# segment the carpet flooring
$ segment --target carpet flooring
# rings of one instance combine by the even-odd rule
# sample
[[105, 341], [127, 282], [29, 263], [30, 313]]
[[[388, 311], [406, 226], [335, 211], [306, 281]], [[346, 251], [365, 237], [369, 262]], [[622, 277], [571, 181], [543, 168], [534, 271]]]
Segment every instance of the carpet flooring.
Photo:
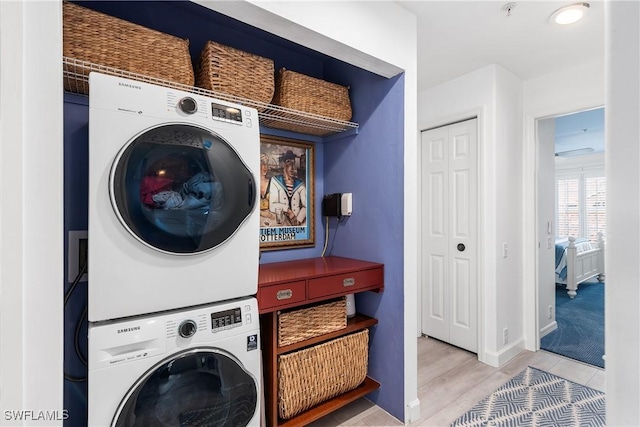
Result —
[[451, 424], [451, 427], [508, 426], [580, 427], [587, 426], [597, 427], [605, 425], [605, 395], [601, 392], [572, 382], [544, 371], [528, 367], [479, 403]]
[[604, 368], [604, 362], [602, 358], [604, 351], [604, 283], [594, 282], [586, 282], [579, 285], [577, 295], [574, 299], [569, 299], [564, 286], [556, 286], [556, 319], [558, 328], [541, 339], [541, 348], [554, 353], [595, 366]]

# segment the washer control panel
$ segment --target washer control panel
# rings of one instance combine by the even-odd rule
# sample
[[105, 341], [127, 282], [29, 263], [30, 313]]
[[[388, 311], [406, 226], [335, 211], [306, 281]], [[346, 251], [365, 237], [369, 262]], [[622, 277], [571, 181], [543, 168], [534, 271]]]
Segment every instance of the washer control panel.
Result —
[[212, 332], [217, 332], [222, 330], [226, 330], [241, 326], [242, 326], [242, 313], [240, 307], [235, 307], [235, 308], [227, 310], [211, 313], [211, 326]]

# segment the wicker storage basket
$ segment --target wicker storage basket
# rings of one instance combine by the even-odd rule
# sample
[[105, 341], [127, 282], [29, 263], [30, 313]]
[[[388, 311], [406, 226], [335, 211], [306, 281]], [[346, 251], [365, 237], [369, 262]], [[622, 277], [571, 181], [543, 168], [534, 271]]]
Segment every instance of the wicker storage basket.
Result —
[[368, 329], [295, 352], [279, 356], [278, 369], [278, 400], [279, 416], [283, 419], [288, 419], [326, 400], [351, 390], [359, 386], [366, 378], [368, 362]]
[[275, 82], [275, 93], [272, 103], [279, 106], [343, 121], [351, 121], [352, 111], [347, 87], [342, 86], [282, 68], [276, 75]]
[[[155, 78], [192, 86], [194, 82], [194, 74], [189, 51], [189, 41], [135, 24], [64, 1], [63, 6], [63, 55], [70, 58], [140, 74]], [[74, 70], [66, 70], [69, 76], [77, 75], [77, 78], [71, 77], [65, 79], [65, 89], [81, 93], [88, 93], [87, 77], [89, 69], [82, 67], [74, 67]]]
[[331, 302], [296, 310], [278, 313], [278, 346], [282, 347], [334, 331], [343, 329], [347, 327], [346, 301], [344, 297]]
[[274, 92], [274, 64], [272, 60], [208, 40], [201, 54], [196, 77], [196, 86], [206, 89], [267, 104], [271, 102]]

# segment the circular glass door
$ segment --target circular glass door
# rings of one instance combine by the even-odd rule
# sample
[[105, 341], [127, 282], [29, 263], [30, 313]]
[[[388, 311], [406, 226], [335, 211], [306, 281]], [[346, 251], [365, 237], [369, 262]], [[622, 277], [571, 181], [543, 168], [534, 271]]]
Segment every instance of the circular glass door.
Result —
[[233, 356], [219, 349], [194, 349], [174, 356], [149, 370], [133, 387], [120, 404], [111, 426], [122, 427], [149, 426], [180, 426], [239, 427], [248, 425], [256, 411], [258, 399], [256, 381]]
[[255, 185], [253, 175], [232, 147], [222, 137], [203, 128], [182, 124], [166, 124], [146, 131], [129, 142], [117, 156], [111, 171], [110, 182], [110, 193], [112, 204], [120, 221], [133, 236], [151, 248], [173, 254], [194, 254], [210, 250], [226, 241], [238, 229], [254, 208], [255, 202]]

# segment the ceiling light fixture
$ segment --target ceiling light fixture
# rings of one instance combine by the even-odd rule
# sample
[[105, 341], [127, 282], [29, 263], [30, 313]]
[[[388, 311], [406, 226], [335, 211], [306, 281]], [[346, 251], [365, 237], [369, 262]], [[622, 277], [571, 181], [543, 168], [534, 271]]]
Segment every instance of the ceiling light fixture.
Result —
[[560, 8], [551, 15], [550, 20], [553, 23], [561, 25], [565, 25], [572, 24], [576, 22], [586, 15], [590, 7], [589, 3], [577, 3]]
[[565, 151], [555, 153], [556, 158], [557, 157], [569, 157], [578, 156], [586, 154], [592, 153], [595, 151], [593, 148], [589, 147], [588, 148], [584, 148]]

